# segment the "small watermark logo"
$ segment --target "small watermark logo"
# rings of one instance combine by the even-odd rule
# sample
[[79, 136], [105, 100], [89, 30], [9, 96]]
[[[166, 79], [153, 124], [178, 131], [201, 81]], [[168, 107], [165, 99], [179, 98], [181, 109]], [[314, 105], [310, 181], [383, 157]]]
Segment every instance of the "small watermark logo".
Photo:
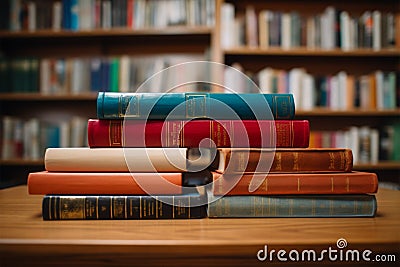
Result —
[[347, 243], [346, 239], [342, 238], [339, 238], [336, 243], [336, 244], [339, 249], [343, 249], [343, 248], [347, 247]]
[[318, 262], [322, 261], [341, 262], [396, 262], [396, 254], [376, 254], [370, 249], [361, 250], [357, 249], [349, 249], [347, 240], [343, 238], [339, 238], [336, 243], [336, 247], [329, 246], [328, 248], [319, 251], [311, 249], [307, 249], [299, 250], [293, 249], [289, 251], [282, 249], [278, 250], [272, 249], [269, 250], [268, 245], [265, 245], [263, 249], [260, 249], [257, 253], [257, 260], [264, 262], [271, 262], [275, 261], [284, 262], [290, 261], [297, 262]]

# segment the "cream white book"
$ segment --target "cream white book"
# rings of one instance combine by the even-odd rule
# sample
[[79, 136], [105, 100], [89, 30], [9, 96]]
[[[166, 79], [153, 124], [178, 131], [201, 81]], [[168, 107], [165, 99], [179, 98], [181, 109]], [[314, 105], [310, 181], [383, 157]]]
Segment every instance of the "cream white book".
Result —
[[210, 151], [203, 151], [200, 155], [198, 150], [185, 148], [101, 148], [76, 147], [72, 148], [47, 148], [45, 155], [45, 170], [53, 172], [175, 172], [198, 171], [205, 169], [211, 164], [213, 157]]

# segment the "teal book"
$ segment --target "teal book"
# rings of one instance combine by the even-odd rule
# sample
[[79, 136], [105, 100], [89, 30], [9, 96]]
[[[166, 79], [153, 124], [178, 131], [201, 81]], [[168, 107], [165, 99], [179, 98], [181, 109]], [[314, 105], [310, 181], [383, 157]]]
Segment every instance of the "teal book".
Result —
[[[200, 205], [204, 195], [200, 194], [188, 194], [186, 195], [158, 196], [151, 196], [145, 195], [141, 196], [129, 195], [124, 196], [120, 195], [113, 196], [111, 195], [102, 195], [98, 196], [90, 195], [48, 195], [44, 196], [42, 204], [42, 216], [44, 220], [111, 220], [135, 220], [158, 219], [194, 219], [206, 217], [206, 205]], [[199, 205], [190, 205], [199, 201]], [[168, 204], [173, 202], [174, 205]]]
[[119, 88], [119, 59], [117, 58], [113, 58], [111, 59], [110, 70], [110, 83], [109, 87], [111, 92], [118, 92]]
[[362, 195], [306, 195], [298, 196], [290, 195], [268, 196], [225, 196], [210, 203], [208, 207], [208, 216], [212, 218], [223, 218], [246, 217], [258, 218], [264, 217], [268, 218], [281, 217], [374, 217], [377, 209], [377, 204], [375, 196], [366, 194]]
[[[280, 120], [290, 120], [294, 118], [295, 110], [294, 98], [292, 94], [241, 94], [207, 93], [200, 92], [192, 93], [128, 93], [99, 92], [97, 100], [97, 117], [100, 119], [122, 119], [126, 118], [133, 119], [179, 119], [210, 118], [216, 119], [269, 120], [273, 119]], [[272, 112], [267, 112], [269, 108]]]

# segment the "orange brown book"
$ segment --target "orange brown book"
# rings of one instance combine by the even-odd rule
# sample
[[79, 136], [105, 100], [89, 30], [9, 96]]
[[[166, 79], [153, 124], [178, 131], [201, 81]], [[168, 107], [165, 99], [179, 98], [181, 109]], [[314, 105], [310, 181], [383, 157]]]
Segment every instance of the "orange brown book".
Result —
[[[272, 173], [266, 174], [246, 174], [242, 175], [213, 173], [214, 185], [213, 191], [214, 195], [285, 195], [289, 194], [293, 195], [318, 194], [361, 194], [376, 193], [378, 188], [378, 181], [376, 173], [358, 172], [351, 172], [347, 173], [299, 173], [277, 174]], [[258, 187], [255, 191], [250, 192], [251, 184], [257, 183]]]
[[353, 165], [353, 157], [351, 149], [333, 148], [301, 148], [279, 149], [274, 150], [253, 148], [249, 149], [231, 148], [219, 148], [217, 153], [218, 157], [213, 163], [212, 167], [215, 171], [223, 173], [251, 173], [255, 172], [290, 173], [292, 172], [297, 173], [318, 173], [345, 172], [351, 172]]
[[[184, 177], [182, 173], [132, 173], [126, 172], [122, 173], [98, 172], [50, 172], [44, 171], [40, 172], [30, 173], [28, 177], [28, 188], [29, 194], [39, 194], [44, 195], [48, 194], [69, 195], [141, 195], [148, 194], [163, 195], [182, 194], [182, 189]], [[142, 188], [146, 187], [146, 191]]]

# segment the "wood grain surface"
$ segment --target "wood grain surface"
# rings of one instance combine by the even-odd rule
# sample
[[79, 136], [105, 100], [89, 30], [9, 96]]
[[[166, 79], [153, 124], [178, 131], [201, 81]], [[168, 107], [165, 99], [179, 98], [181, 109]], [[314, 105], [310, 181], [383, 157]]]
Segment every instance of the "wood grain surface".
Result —
[[[266, 245], [271, 249], [297, 250], [308, 249], [321, 250], [329, 247], [336, 248], [336, 241], [340, 238], [345, 238], [348, 244], [347, 249], [370, 249], [375, 254], [395, 255], [400, 262], [400, 192], [382, 189], [377, 193], [378, 205], [378, 215], [374, 218], [324, 218], [242, 219], [161, 220], [141, 221], [128, 220], [96, 221], [43, 221], [41, 215], [41, 196], [28, 195], [26, 185], [0, 190], [0, 266], [48, 266], [73, 265], [98, 266], [102, 265], [115, 266], [243, 266], [279, 263], [276, 257], [274, 262], [261, 262], [257, 260], [257, 252]], [[344, 263], [327, 261], [331, 264]]]

